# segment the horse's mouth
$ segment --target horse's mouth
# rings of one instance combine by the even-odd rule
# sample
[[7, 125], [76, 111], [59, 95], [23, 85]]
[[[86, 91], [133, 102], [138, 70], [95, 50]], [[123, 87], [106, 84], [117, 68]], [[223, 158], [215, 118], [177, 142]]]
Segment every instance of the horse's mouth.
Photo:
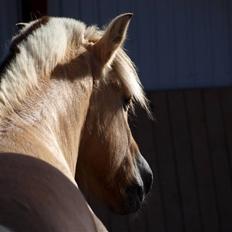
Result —
[[138, 185], [134, 185], [129, 187], [128, 187], [123, 198], [123, 201], [115, 207], [111, 207], [111, 210], [115, 213], [123, 215], [134, 213], [139, 210], [142, 206], [145, 198], [146, 197], [146, 193], [142, 187]]
[[144, 195], [141, 199], [141, 197], [137, 195], [137, 196], [132, 197], [128, 197], [127, 203], [126, 204], [126, 208], [125, 206], [124, 210], [125, 213], [123, 214], [128, 214], [133, 213], [139, 210], [142, 206], [143, 202], [145, 198], [145, 197]]
[[131, 201], [128, 205], [128, 203], [122, 204], [120, 208], [110, 207], [111, 211], [116, 214], [123, 215], [127, 215], [133, 213], [134, 213], [139, 210], [142, 206], [143, 202], [139, 200], [133, 200], [135, 201]]
[[153, 174], [149, 166], [148, 165], [144, 167], [145, 166], [140, 165], [139, 167], [140, 175], [141, 179], [136, 180], [136, 181], [125, 188], [121, 197], [121, 201], [120, 203], [115, 205], [111, 208], [113, 212], [123, 215], [133, 213], [137, 211], [142, 207], [144, 200], [149, 192], [150, 192], [152, 187], [153, 181]]

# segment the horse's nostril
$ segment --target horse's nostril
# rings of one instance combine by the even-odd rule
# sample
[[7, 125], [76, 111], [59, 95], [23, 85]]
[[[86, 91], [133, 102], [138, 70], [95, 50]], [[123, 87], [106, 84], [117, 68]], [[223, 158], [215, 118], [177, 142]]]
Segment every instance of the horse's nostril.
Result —
[[149, 193], [152, 187], [153, 180], [153, 176], [152, 172], [147, 172], [143, 175], [142, 180], [143, 178], [144, 188], [145, 194]]
[[143, 183], [144, 189], [144, 193], [147, 194], [150, 192], [152, 186], [153, 180], [153, 174], [151, 169], [147, 162], [142, 156], [143, 155], [139, 154], [137, 160], [137, 164]]
[[144, 192], [142, 186], [139, 186], [138, 184], [137, 189], [137, 195], [140, 201], [142, 202], [144, 197]]

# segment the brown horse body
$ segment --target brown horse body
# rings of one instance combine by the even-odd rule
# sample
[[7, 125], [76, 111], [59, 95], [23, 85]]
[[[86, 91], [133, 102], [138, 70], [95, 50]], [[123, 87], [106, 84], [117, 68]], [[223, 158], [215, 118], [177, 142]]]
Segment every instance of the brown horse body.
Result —
[[[146, 100], [132, 63], [121, 47], [125, 39], [128, 26], [132, 15], [124, 14], [113, 20], [104, 32], [94, 27], [88, 27], [76, 20], [56, 18], [43, 18], [30, 23], [13, 39], [11, 47], [9, 58], [1, 67], [0, 101], [0, 153], [21, 153], [45, 161], [62, 172], [77, 188], [75, 180], [75, 172], [81, 189], [86, 194], [93, 195], [103, 201], [116, 212], [123, 213], [135, 212], [140, 206], [150, 189], [152, 180], [152, 173], [147, 163], [142, 157], [130, 131], [127, 120], [129, 107], [132, 107], [133, 102], [137, 102], [147, 109]], [[81, 197], [80, 199], [87, 208], [86, 215], [78, 215], [82, 217], [92, 217], [92, 211]], [[85, 231], [103, 230], [101, 223], [94, 217], [95, 222], [99, 228]]]
[[0, 191], [0, 224], [4, 225], [9, 231], [26, 232], [47, 232], [54, 231], [58, 232], [77, 231], [96, 231], [96, 227], [94, 224], [88, 208], [82, 195], [74, 185], [60, 172], [49, 164], [34, 158], [17, 154], [1, 154], [0, 159], [0, 164], [1, 168], [0, 175], [0, 182], [1, 186]]

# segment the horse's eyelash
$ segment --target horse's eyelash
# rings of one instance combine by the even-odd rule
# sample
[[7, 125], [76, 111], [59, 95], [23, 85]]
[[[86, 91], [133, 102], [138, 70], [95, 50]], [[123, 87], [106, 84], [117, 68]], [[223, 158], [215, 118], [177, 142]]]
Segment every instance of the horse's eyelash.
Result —
[[124, 97], [123, 102], [123, 107], [125, 111], [127, 111], [131, 103], [131, 98], [127, 97]]

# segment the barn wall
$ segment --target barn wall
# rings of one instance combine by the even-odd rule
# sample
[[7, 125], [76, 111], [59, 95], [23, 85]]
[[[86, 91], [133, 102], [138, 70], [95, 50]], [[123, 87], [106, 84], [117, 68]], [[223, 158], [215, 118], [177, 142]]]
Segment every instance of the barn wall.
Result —
[[135, 0], [131, 1], [119, 0], [56, 0], [48, 0], [48, 14], [58, 16], [73, 17], [81, 20], [88, 24], [96, 24], [100, 26], [104, 25], [113, 17], [123, 12], [132, 12], [135, 14], [129, 31], [128, 42], [126, 45], [129, 54], [133, 59], [138, 67], [140, 76], [144, 85], [147, 90], [206, 87], [224, 86], [228, 86], [232, 85], [232, 46], [231, 42], [232, 32], [232, 2], [228, 0]]

